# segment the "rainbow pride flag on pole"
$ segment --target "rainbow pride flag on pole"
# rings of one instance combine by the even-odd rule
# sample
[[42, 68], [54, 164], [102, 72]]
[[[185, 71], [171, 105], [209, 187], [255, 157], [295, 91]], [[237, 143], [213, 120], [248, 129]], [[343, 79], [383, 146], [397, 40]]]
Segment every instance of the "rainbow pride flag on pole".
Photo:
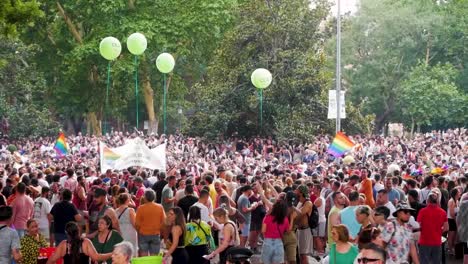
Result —
[[56, 141], [54, 148], [58, 156], [64, 156], [68, 154], [68, 147], [67, 145], [65, 136], [63, 132], [60, 132], [58, 139]]
[[333, 141], [330, 145], [327, 152], [335, 157], [341, 157], [347, 152], [351, 150], [355, 144], [344, 134], [342, 132], [338, 132], [335, 137]]

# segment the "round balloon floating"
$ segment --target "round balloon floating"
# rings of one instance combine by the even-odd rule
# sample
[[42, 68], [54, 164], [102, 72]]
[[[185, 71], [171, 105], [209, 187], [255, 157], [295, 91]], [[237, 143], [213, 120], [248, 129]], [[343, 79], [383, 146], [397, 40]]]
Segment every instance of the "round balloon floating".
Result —
[[271, 84], [272, 80], [272, 75], [268, 70], [263, 68], [259, 68], [254, 71], [251, 76], [251, 81], [254, 86], [259, 89], [264, 89], [266, 88]]
[[172, 71], [175, 65], [175, 60], [171, 54], [167, 53], [163, 53], [159, 55], [156, 60], [156, 66], [159, 71], [163, 73], [168, 73]]
[[113, 60], [117, 58], [120, 54], [122, 49], [121, 44], [119, 40], [113, 37], [105, 37], [100, 43], [99, 48], [101, 56], [108, 60]]
[[143, 54], [147, 47], [147, 42], [146, 38], [143, 34], [139, 33], [133, 33], [128, 37], [127, 42], [127, 47], [130, 52], [134, 55], [139, 55]]

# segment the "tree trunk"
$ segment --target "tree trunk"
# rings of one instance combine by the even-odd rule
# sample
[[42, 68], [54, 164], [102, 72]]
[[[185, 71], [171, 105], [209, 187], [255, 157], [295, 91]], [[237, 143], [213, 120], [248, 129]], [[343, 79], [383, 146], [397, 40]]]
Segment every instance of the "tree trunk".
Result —
[[154, 91], [151, 85], [151, 84], [150, 78], [147, 66], [148, 67], [146, 63], [144, 63], [143, 68], [143, 90], [145, 105], [147, 110], [148, 116], [148, 129], [147, 133], [150, 134], [152, 133], [157, 134], [158, 126], [158, 119], [155, 113], [154, 106]]
[[415, 123], [414, 119], [412, 116], [411, 128], [410, 137], [413, 138], [414, 133]]
[[79, 44], [82, 44], [82, 37], [78, 30], [76, 26], [69, 17], [68, 17], [59, 1], [56, 2], [60, 15], [62, 16], [66, 23], [71, 33], [75, 39]]
[[97, 117], [96, 112], [89, 112], [87, 115], [87, 119], [89, 120], [90, 126], [88, 129], [90, 135], [102, 135], [101, 125]]

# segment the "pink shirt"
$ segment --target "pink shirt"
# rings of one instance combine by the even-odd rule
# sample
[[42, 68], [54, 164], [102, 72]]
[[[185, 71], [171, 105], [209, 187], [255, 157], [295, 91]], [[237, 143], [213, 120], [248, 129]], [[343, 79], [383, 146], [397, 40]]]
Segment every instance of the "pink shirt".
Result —
[[137, 191], [135, 197], [136, 195], [136, 199], [135, 203], [136, 207], [138, 207], [140, 202], [141, 197], [144, 195], [145, 191], [146, 190], [144, 186], [141, 186]]
[[25, 195], [18, 195], [14, 200], [11, 205], [13, 209], [12, 224], [15, 228], [16, 229], [27, 229], [26, 222], [33, 217], [34, 211], [34, 201], [29, 196]]
[[77, 188], [78, 184], [77, 180], [73, 177], [69, 178], [68, 177], [64, 184], [64, 188], [69, 189], [73, 194], [76, 188]]
[[265, 238], [276, 239], [281, 239], [284, 233], [288, 230], [289, 226], [289, 221], [287, 217], [283, 220], [283, 223], [279, 224], [275, 222], [274, 221], [274, 217], [270, 215], [268, 215], [264, 218], [263, 222], [266, 226], [266, 233], [265, 231], [264, 236]]

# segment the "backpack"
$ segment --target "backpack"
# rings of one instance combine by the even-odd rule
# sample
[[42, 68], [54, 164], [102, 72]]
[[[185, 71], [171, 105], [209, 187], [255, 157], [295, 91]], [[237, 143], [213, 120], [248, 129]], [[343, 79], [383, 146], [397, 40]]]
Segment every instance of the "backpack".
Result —
[[317, 228], [319, 224], [319, 214], [317, 206], [313, 205], [312, 208], [311, 214], [309, 216], [308, 221], [309, 227], [312, 229], [310, 230]]

